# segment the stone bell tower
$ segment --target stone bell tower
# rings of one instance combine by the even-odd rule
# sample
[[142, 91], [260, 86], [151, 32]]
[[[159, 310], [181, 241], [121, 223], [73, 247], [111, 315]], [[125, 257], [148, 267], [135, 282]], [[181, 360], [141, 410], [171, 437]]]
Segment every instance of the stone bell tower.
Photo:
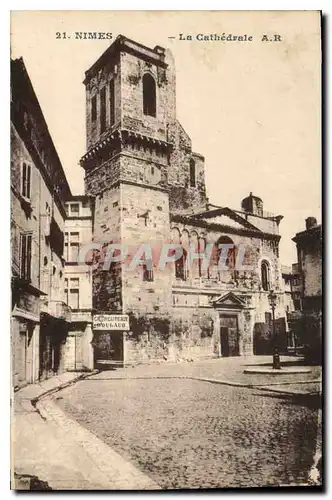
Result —
[[[119, 35], [114, 42], [100, 57], [85, 74], [86, 100], [86, 141], [87, 151], [80, 161], [85, 171], [85, 194], [95, 196], [94, 241], [100, 243], [121, 243], [129, 247], [129, 259], [143, 242], [156, 247], [169, 240], [170, 224], [168, 185], [168, 171], [172, 145], [169, 139], [169, 130], [174, 130], [176, 118], [175, 103], [175, 70], [171, 53], [160, 46], [151, 49]], [[100, 311], [120, 312], [141, 311], [147, 313], [154, 313], [168, 309], [170, 305], [170, 278], [167, 273], [159, 273], [154, 261], [152, 272], [147, 272], [141, 265], [131, 271], [126, 271], [123, 266], [113, 266], [109, 272], [98, 267], [93, 273], [93, 307]]]

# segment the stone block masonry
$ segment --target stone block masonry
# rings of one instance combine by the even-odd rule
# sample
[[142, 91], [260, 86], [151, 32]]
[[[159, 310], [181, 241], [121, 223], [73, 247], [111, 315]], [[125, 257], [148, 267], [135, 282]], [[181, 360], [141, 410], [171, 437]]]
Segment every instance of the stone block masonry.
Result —
[[[279, 241], [278, 226], [282, 217], [264, 216], [262, 200], [251, 193], [242, 203], [241, 211], [209, 205], [205, 182], [205, 161], [202, 155], [193, 151], [191, 139], [176, 118], [176, 72], [172, 54], [161, 47], [149, 48], [119, 35], [115, 41], [86, 73], [87, 151], [80, 162], [85, 172], [86, 193], [95, 196], [94, 230], [93, 237], [95, 242], [120, 243], [129, 247], [128, 261], [143, 243], [154, 249], [170, 242], [180, 244], [185, 250], [183, 260], [161, 271], [156, 265], [159, 260], [152, 256], [153, 266], [140, 265], [131, 270], [118, 264], [105, 271], [100, 264], [93, 272], [93, 306], [96, 311], [130, 314], [131, 328], [121, 339], [120, 351], [124, 363], [249, 354], [255, 350], [255, 338], [262, 336], [271, 347], [270, 309], [267, 296], [269, 289], [274, 288], [278, 295], [277, 318], [284, 321], [286, 315], [283, 307], [280, 266], [278, 252]], [[231, 257], [227, 271], [218, 270], [218, 243], [227, 241], [235, 245], [234, 256], [240, 244], [246, 246], [245, 263], [248, 271], [236, 271]], [[210, 243], [215, 246], [214, 259], [204, 272], [199, 264], [190, 269], [185, 261], [190, 244], [198, 251]]]

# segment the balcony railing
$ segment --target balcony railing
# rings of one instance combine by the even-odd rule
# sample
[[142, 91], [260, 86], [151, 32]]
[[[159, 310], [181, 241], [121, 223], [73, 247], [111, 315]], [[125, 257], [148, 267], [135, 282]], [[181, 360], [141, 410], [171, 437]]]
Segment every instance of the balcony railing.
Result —
[[92, 314], [91, 310], [84, 310], [75, 309], [71, 310], [71, 322], [91, 322], [92, 320]]
[[41, 308], [41, 313], [47, 314], [57, 319], [61, 319], [67, 322], [71, 322], [71, 309], [65, 302], [61, 301], [51, 300], [47, 300], [42, 303]]

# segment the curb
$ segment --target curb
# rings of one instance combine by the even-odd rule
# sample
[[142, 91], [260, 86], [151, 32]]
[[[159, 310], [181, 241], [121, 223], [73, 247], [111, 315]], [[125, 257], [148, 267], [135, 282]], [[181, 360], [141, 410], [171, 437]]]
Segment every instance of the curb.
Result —
[[[288, 383], [282, 382], [279, 384], [274, 383], [268, 384], [245, 384], [245, 383], [205, 377], [184, 376], [178, 375], [180, 376], [142, 376], [116, 377], [101, 379], [94, 379], [97, 380], [117, 381], [134, 380], [165, 380], [172, 379], [193, 380], [212, 383], [226, 386], [253, 389], [264, 391], [277, 393], [285, 395], [304, 396], [309, 395], [309, 393], [301, 392], [297, 392], [286, 390], [271, 388], [271, 385], [296, 385], [300, 384], [321, 383], [321, 380], [303, 381], [296, 382], [292, 383]], [[315, 392], [315, 394], [320, 394], [320, 392]]]
[[[180, 377], [195, 380], [207, 382], [223, 385], [234, 387], [239, 387], [251, 389], [255, 389], [268, 392], [272, 392], [281, 394], [285, 395], [304, 396], [309, 395], [308, 393], [300, 392], [296, 392], [279, 389], [270, 388], [270, 386], [247, 384], [216, 379], [209, 378], [191, 377]], [[320, 392], [315, 392], [315, 394], [320, 394]]]
[[75, 378], [67, 382], [65, 382], [54, 388], [46, 390], [45, 392], [34, 398], [30, 399], [31, 404], [35, 407], [39, 400], [40, 400], [53, 394], [74, 384], [81, 380], [83, 380], [88, 377], [96, 374], [100, 372], [97, 370], [92, 371], [94, 372], [89, 372], [81, 374]]

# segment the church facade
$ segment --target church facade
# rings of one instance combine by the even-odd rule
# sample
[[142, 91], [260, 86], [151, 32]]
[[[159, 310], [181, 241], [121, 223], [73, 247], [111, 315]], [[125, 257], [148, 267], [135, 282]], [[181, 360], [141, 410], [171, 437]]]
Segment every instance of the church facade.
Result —
[[[158, 46], [151, 49], [120, 35], [85, 74], [86, 102], [86, 152], [80, 161], [85, 173], [85, 195], [94, 198], [93, 241], [105, 245], [117, 243], [127, 247], [129, 260], [140, 245], [148, 243], [157, 254], [164, 244], [182, 246], [182, 256], [161, 270], [158, 259], [152, 258], [150, 265], [143, 264], [132, 269], [120, 262], [112, 264], [108, 270], [103, 269], [102, 258], [92, 271], [92, 306], [94, 313], [129, 314], [130, 328], [127, 332], [94, 331], [92, 343], [96, 361], [105, 344], [115, 361], [125, 364], [145, 362], [270, 353], [276, 340], [281, 348], [285, 345], [287, 323], [279, 253], [279, 226], [282, 216], [267, 214], [263, 208], [263, 201], [251, 193], [239, 203], [240, 209], [212, 205], [207, 196], [205, 181], [205, 161], [203, 156], [193, 150], [191, 139], [176, 118], [176, 75], [174, 59], [170, 51]], [[278, 294], [275, 314], [276, 338], [272, 340], [271, 313], [268, 297], [271, 288]], [[204, 267], [200, 258], [189, 264], [190, 248], [201, 254], [212, 248], [209, 265]], [[220, 245], [229, 245], [225, 268], [219, 269]], [[236, 266], [239, 248], [244, 249], [243, 267]]]

